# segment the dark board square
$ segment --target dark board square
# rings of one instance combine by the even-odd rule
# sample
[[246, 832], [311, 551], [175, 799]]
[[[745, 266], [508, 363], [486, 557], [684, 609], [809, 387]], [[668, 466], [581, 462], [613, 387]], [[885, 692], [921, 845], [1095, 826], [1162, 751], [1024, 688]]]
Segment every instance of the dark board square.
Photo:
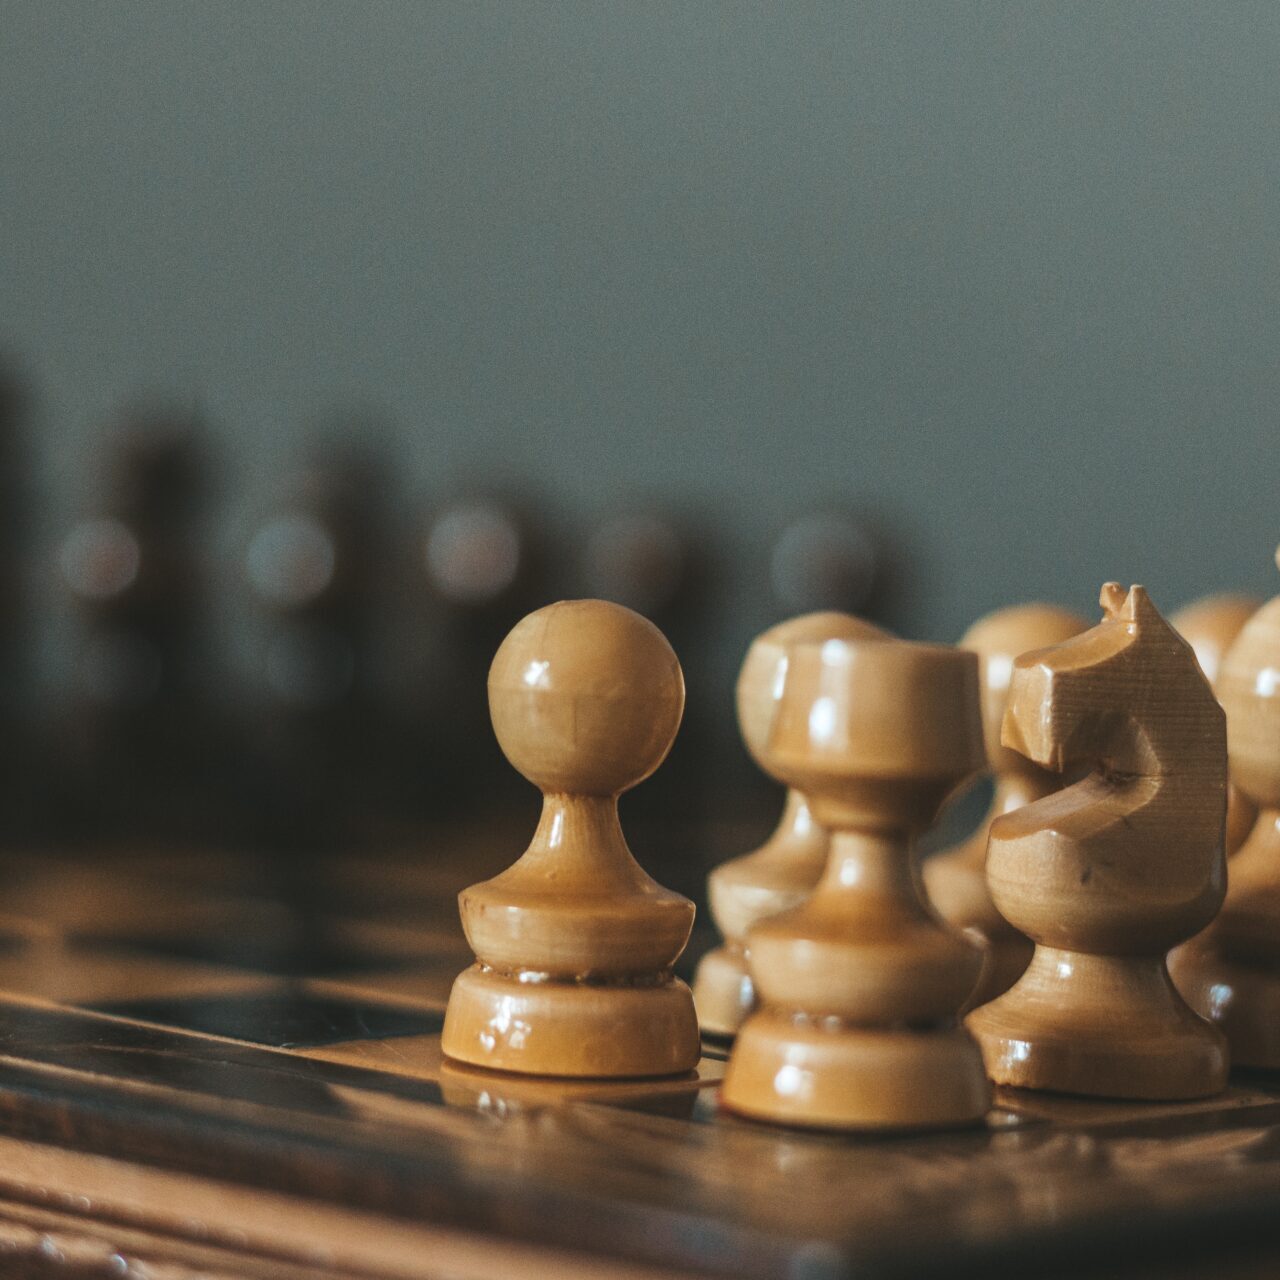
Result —
[[388, 970], [415, 963], [414, 959], [362, 949], [321, 929], [271, 934], [255, 934], [236, 930], [110, 937], [88, 936], [81, 938], [96, 946], [205, 962], [224, 966], [285, 977], [334, 976]]
[[443, 1024], [443, 1013], [428, 1011], [424, 1012], [299, 992], [213, 996], [112, 1002], [93, 1006], [97, 1011], [179, 1029], [205, 1033], [277, 1048], [306, 1048], [362, 1040], [374, 1040], [439, 1033]]

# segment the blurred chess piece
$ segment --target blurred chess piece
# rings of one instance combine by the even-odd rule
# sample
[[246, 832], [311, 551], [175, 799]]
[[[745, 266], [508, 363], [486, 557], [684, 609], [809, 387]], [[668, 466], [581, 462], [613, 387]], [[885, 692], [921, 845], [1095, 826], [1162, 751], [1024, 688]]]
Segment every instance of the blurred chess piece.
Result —
[[[1225, 593], [1202, 598], [1171, 615], [1170, 623], [1191, 645], [1206, 677], [1217, 693], [1222, 661], [1244, 625], [1263, 603], [1259, 598], [1243, 594]], [[1257, 807], [1232, 782], [1228, 790], [1226, 841], [1227, 856], [1231, 857], [1244, 843], [1258, 818]]]
[[674, 611], [689, 581], [690, 561], [685, 539], [675, 521], [649, 510], [613, 515], [592, 529], [585, 543], [584, 583], [591, 596], [613, 601], [657, 620]]
[[48, 818], [47, 780], [53, 762], [39, 759], [44, 744], [37, 735], [29, 693], [32, 683], [29, 580], [31, 547], [31, 463], [28, 433], [30, 389], [15, 365], [0, 358], [0, 800], [5, 816], [0, 828], [0, 842], [28, 842], [44, 834]]
[[852, 518], [840, 512], [817, 512], [797, 518], [782, 531], [771, 552], [770, 577], [774, 592], [786, 613], [798, 615], [818, 611], [836, 610], [857, 613], [865, 607], [876, 581], [878, 565], [877, 548], [867, 528]]
[[699, 696], [706, 687], [699, 664], [704, 655], [706, 591], [700, 589], [705, 566], [696, 549], [699, 545], [687, 526], [661, 508], [637, 506], [613, 512], [588, 529], [582, 549], [579, 580], [572, 590], [629, 607], [657, 624], [680, 655], [692, 690], [679, 734], [667, 764], [649, 784], [625, 795], [621, 811], [636, 844], [646, 850], [647, 861], [664, 883], [691, 897], [700, 894], [704, 869], [697, 856], [698, 827], [709, 808], [714, 732], [711, 707]]
[[993, 819], [1058, 790], [1063, 780], [1001, 745], [1001, 729], [1015, 659], [1023, 653], [1056, 644], [1086, 629], [1089, 623], [1074, 613], [1048, 604], [1031, 604], [998, 610], [975, 623], [960, 641], [960, 647], [978, 654], [987, 763], [996, 783], [992, 803], [978, 828], [962, 843], [929, 859], [924, 866], [924, 880], [931, 901], [943, 917], [959, 928], [973, 930], [989, 944], [987, 968], [971, 1002], [976, 1006], [988, 1001], [1011, 987], [1030, 962], [1033, 945], [1001, 916], [990, 899], [985, 872], [988, 839]]
[[529, 848], [507, 872], [464, 891], [460, 899], [463, 926], [478, 962], [456, 979], [449, 1000], [441, 1044], [448, 1058], [476, 1066], [538, 1075], [615, 1077], [675, 1074], [692, 1070], [701, 1052], [690, 990], [670, 970], [689, 939], [694, 904], [654, 882], [633, 859], [618, 822], [617, 796], [648, 777], [663, 761], [679, 727], [685, 693], [679, 663], [660, 630], [627, 608], [595, 599], [552, 604], [524, 618], [503, 642], [492, 664], [488, 688], [494, 731], [512, 765], [544, 793], [542, 817]]
[[913, 1130], [974, 1123], [987, 1112], [990, 1093], [978, 1047], [959, 1023], [959, 1013], [980, 977], [983, 946], [941, 920], [925, 900], [916, 863], [916, 838], [933, 823], [947, 795], [983, 765], [977, 658], [961, 650], [876, 637], [796, 645], [789, 651], [785, 685], [764, 753], [769, 770], [806, 797], [815, 819], [832, 832], [827, 867], [816, 889], [802, 905], [754, 924], [747, 936], [751, 973], [762, 1003], [740, 1028], [721, 1094], [725, 1107], [749, 1116], [799, 1126], [862, 1130]]
[[257, 793], [272, 843], [290, 844], [349, 838], [371, 808], [371, 791], [387, 762], [374, 685], [376, 609], [383, 572], [384, 549], [378, 505], [382, 476], [372, 457], [355, 447], [332, 445], [315, 451], [311, 461], [289, 479], [279, 503], [251, 531], [244, 557], [244, 575], [264, 624], [256, 662], [258, 685], [255, 741], [262, 775]]
[[429, 668], [422, 672], [424, 715], [423, 752], [444, 790], [432, 806], [434, 812], [466, 812], [481, 799], [491, 814], [517, 804], [523, 799], [488, 727], [485, 688], [488, 667], [503, 637], [536, 600], [543, 580], [541, 547], [522, 504], [496, 494], [457, 497], [435, 511], [421, 544], [422, 565], [428, 590], [427, 603], [438, 646]]
[[1252, 613], [1220, 664], [1216, 690], [1226, 712], [1231, 776], [1244, 795], [1261, 810], [1250, 836], [1230, 861], [1226, 899], [1220, 915], [1205, 932], [1174, 954], [1172, 965], [1175, 981], [1195, 1009], [1218, 1025], [1229, 1039], [1233, 1063], [1243, 1067], [1280, 1069], [1280, 595]]
[[26, 425], [29, 403], [28, 389], [16, 370], [0, 360], [0, 670], [11, 673], [10, 678], [0, 680], [0, 708], [9, 707], [14, 698], [17, 682], [12, 675], [20, 664], [25, 639], [22, 626], [30, 513], [29, 477], [30, 463]]
[[518, 607], [514, 602], [527, 595], [529, 579], [535, 556], [527, 523], [515, 505], [496, 498], [484, 497], [450, 502], [435, 514], [424, 541], [424, 560], [429, 583], [440, 598], [469, 618], [486, 620]]
[[208, 695], [209, 663], [202, 536], [209, 467], [199, 443], [199, 426], [186, 414], [145, 413], [132, 416], [108, 441], [97, 474], [101, 483], [93, 510], [68, 530], [57, 552], [62, 578], [73, 600], [79, 623], [72, 675], [72, 742], [78, 777], [74, 805], [95, 835], [148, 833], [159, 837], [207, 830], [217, 808], [203, 782], [215, 772]]
[[[803, 793], [789, 787], [778, 824], [763, 846], [714, 869], [707, 880], [711, 914], [724, 939], [724, 944], [703, 956], [693, 986], [702, 1030], [720, 1035], [734, 1035], [755, 1005], [755, 990], [750, 974], [745, 942], [749, 929], [762, 920], [799, 905], [811, 894], [826, 865], [830, 846], [829, 833], [815, 821]], [[767, 748], [774, 717], [785, 686], [790, 648], [796, 644], [885, 637], [887, 633], [849, 614], [822, 612], [791, 619], [765, 631], [751, 643], [736, 688], [739, 727], [749, 754], [762, 771], [772, 777]]]
[[1102, 587], [1103, 622], [1056, 646], [1022, 655], [1015, 663], [1002, 741], [1044, 768], [1093, 767], [1081, 782], [997, 818], [991, 826], [986, 875], [999, 913], [1037, 943], [1029, 968], [1008, 992], [970, 1014], [967, 1023], [981, 1044], [987, 1071], [996, 1084], [1113, 1098], [1184, 1099], [1213, 1095], [1226, 1086], [1228, 1061], [1225, 1038], [1187, 1006], [1170, 981], [1166, 958], [1170, 949], [1210, 923], [1222, 903], [1226, 866], [1222, 844], [1227, 778], [1225, 718], [1189, 646], [1162, 617], [1142, 588]]

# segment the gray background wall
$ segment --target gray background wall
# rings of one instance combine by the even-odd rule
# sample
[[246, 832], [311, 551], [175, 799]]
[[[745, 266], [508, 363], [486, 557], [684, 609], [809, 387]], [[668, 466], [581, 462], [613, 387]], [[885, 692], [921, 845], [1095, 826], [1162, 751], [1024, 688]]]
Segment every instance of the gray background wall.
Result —
[[711, 517], [722, 568], [720, 641], [727, 672], [753, 629], [771, 620], [762, 557], [789, 513], [832, 499], [876, 512], [902, 561], [888, 619], [907, 633], [952, 640], [977, 614], [1008, 601], [1047, 596], [1090, 610], [1102, 579], [1141, 580], [1169, 608], [1212, 588], [1274, 589], [1280, 276], [1280, 7], [1272, 3], [704, 3], [333, 3], [3, 0], [0, 4], [0, 341], [22, 358], [36, 386], [43, 510], [52, 526], [86, 483], [87, 447], [123, 397], [156, 392], [199, 401], [231, 462], [225, 519], [259, 501], [334, 404], [364, 405], [403, 461], [399, 503], [429, 503], [466, 479], [527, 480], [567, 530], [617, 502], [656, 493]]

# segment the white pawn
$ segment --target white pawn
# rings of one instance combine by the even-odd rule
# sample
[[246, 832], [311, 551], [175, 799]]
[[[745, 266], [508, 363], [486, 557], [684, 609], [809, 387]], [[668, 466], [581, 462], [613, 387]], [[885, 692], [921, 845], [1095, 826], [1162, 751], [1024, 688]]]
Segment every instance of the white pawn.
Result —
[[[703, 958], [695, 975], [694, 996], [703, 1030], [720, 1035], [734, 1035], [755, 1004], [755, 991], [747, 964], [745, 940], [748, 930], [760, 921], [796, 906], [808, 897], [821, 876], [829, 852], [830, 836], [813, 818], [807, 800], [798, 790], [788, 788], [781, 818], [774, 831], [760, 848], [720, 865], [708, 878], [709, 911], [726, 941]], [[764, 753], [785, 682], [789, 646], [833, 640], [889, 638], [886, 632], [852, 615], [830, 611], [803, 615], [774, 626], [757, 637], [749, 649], [737, 682], [736, 697], [740, 730], [749, 754], [763, 772], [778, 781]]]
[[694, 916], [693, 903], [653, 881], [633, 859], [618, 822], [617, 796], [649, 776], [669, 753], [685, 704], [683, 677], [675, 654], [657, 627], [627, 608], [594, 599], [556, 603], [527, 616], [510, 632], [494, 659], [487, 684], [494, 729], [508, 761], [545, 793], [541, 820], [527, 851], [509, 870], [460, 894], [462, 923], [478, 961], [454, 981], [441, 1040], [446, 1056], [468, 1064], [536, 1075], [615, 1077], [675, 1074], [695, 1068], [701, 1052], [691, 991], [670, 970], [687, 943]]

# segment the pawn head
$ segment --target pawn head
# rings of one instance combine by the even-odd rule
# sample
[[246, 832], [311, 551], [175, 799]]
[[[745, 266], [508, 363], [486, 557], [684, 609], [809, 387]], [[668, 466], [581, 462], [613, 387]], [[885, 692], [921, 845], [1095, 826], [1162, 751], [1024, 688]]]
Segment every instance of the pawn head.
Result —
[[1024, 653], [1055, 645], [1087, 629], [1089, 624], [1084, 618], [1068, 610], [1050, 604], [1033, 603], [997, 610], [974, 623], [960, 640], [959, 647], [978, 654], [984, 737], [988, 759], [994, 772], [1003, 772], [1026, 767], [1024, 759], [1001, 744], [1001, 731], [1015, 660]]
[[1253, 801], [1268, 808], [1280, 806], [1280, 595], [1260, 607], [1246, 622], [1224, 658], [1215, 688], [1226, 712], [1229, 761], [1232, 781]]
[[1191, 603], [1169, 617], [1170, 623], [1192, 647], [1207, 679], [1216, 687], [1225, 655], [1245, 624], [1261, 605], [1261, 600], [1247, 594], [1224, 593], [1206, 597]]
[[662, 633], [649, 621], [623, 606], [596, 599], [558, 602], [525, 616], [506, 637], [493, 660], [488, 681], [491, 718], [500, 746], [514, 768], [543, 791], [608, 797], [631, 788], [654, 772], [670, 750], [684, 710], [684, 683], [679, 661]]

